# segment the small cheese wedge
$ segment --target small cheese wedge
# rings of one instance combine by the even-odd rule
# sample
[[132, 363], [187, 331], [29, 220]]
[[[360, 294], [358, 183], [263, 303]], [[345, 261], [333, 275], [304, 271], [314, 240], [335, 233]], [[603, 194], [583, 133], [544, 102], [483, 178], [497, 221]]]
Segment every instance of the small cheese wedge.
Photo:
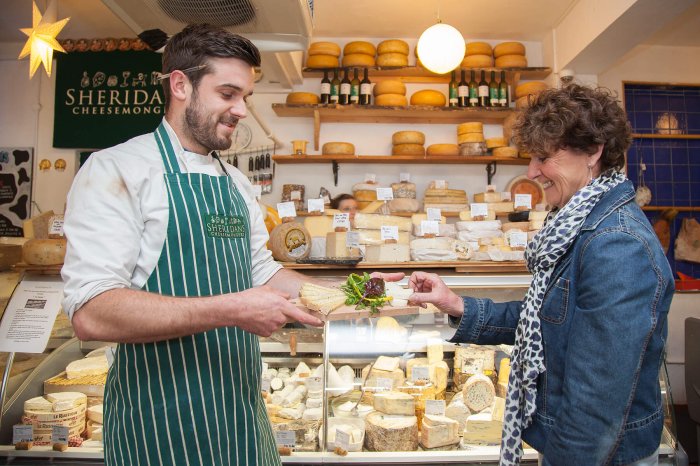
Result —
[[410, 416], [415, 414], [415, 401], [413, 396], [405, 393], [394, 391], [387, 392], [374, 393], [374, 401], [373, 405], [375, 410], [379, 411], [386, 414], [401, 415], [405, 415]]

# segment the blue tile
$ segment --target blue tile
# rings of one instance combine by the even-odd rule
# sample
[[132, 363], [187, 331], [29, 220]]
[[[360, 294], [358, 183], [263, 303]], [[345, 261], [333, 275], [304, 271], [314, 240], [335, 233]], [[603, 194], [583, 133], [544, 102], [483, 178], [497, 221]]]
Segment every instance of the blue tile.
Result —
[[668, 111], [669, 106], [668, 103], [668, 99], [666, 96], [656, 95], [652, 95], [651, 100], [651, 109], [656, 112], [661, 112]]
[[689, 178], [691, 182], [695, 182], [700, 183], [700, 164], [696, 164], [694, 165], [689, 165]]
[[673, 112], [685, 112], [685, 98], [681, 95], [679, 96], [671, 96], [668, 100], [669, 110]]
[[635, 112], [635, 124], [634, 128], [636, 132], [647, 133], [651, 133], [653, 128], [652, 119], [652, 114], [649, 112]]
[[673, 183], [686, 183], [690, 181], [690, 177], [688, 167], [687, 165], [674, 165], [672, 169], [673, 177]]
[[696, 157], [700, 157], [700, 140], [698, 139], [691, 139], [687, 141], [687, 143], [690, 150], [691, 148], [691, 152], [694, 152]]
[[646, 169], [643, 175], [644, 179], [647, 183], [651, 181], [655, 180], [655, 166], [651, 164], [646, 164]]
[[647, 111], [651, 111], [651, 99], [649, 95], [634, 95], [634, 106], [635, 112]]
[[670, 148], [662, 147], [658, 147], [660, 148], [655, 148], [654, 153], [654, 157], [653, 161], [655, 165], [667, 164], [671, 164], [671, 152]]
[[[690, 190], [690, 196], [692, 200], [697, 201], [695, 202], [700, 201], [700, 182], [696, 181], [692, 181], [689, 188]], [[693, 180], [692, 177], [691, 180]]]
[[685, 100], [686, 104], [686, 110], [689, 111], [699, 112], [700, 110], [700, 95], [696, 95], [686, 94]]
[[686, 116], [687, 126], [686, 126], [688, 130], [692, 129], [696, 130], [700, 129], [700, 113], [687, 113]]
[[672, 183], [660, 182], [655, 183], [656, 193], [656, 197], [658, 201], [663, 200], [669, 202], [673, 199], [672, 190], [673, 186]]
[[655, 164], [655, 179], [657, 183], [664, 182], [671, 182], [672, 172], [672, 166], [667, 164], [663, 165]]
[[[674, 205], [689, 205], [690, 197], [690, 183], [677, 183], [677, 181], [674, 185], [673, 195], [674, 197]], [[680, 200], [686, 203], [684, 204], [679, 204]]]
[[686, 148], [671, 149], [671, 163], [674, 165], [679, 165], [687, 168], [688, 162], [688, 149]]

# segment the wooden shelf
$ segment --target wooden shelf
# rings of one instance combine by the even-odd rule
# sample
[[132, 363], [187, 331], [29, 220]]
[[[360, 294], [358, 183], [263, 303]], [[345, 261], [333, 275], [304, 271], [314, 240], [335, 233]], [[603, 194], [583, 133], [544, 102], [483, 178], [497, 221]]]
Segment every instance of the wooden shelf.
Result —
[[648, 134], [634, 133], [632, 136], [637, 139], [690, 139], [700, 139], [700, 134]]
[[[450, 73], [441, 75], [433, 73], [424, 68], [418, 66], [400, 67], [380, 67], [375, 66], [368, 67], [370, 79], [374, 82], [383, 80], [387, 77], [407, 83], [449, 83], [450, 79]], [[507, 80], [512, 83], [521, 79], [534, 80], [540, 80], [546, 78], [551, 72], [551, 68], [547, 67], [527, 67], [525, 68], [474, 68], [475, 72], [479, 73], [482, 69], [487, 72], [494, 71], [498, 72], [505, 71], [507, 76]], [[324, 70], [320, 69], [304, 68], [302, 74], [306, 78], [322, 78]], [[354, 68], [364, 69], [366, 67], [347, 67]], [[465, 69], [469, 73], [472, 69]], [[332, 72], [334, 68], [327, 71]]]
[[529, 159], [521, 158], [509, 158], [489, 156], [417, 156], [395, 155], [390, 156], [376, 155], [273, 155], [272, 160], [280, 164], [333, 163], [331, 162], [344, 163], [377, 164], [484, 164], [495, 163], [506, 165], [529, 165]]
[[662, 211], [666, 210], [673, 209], [680, 212], [700, 212], [700, 207], [695, 206], [651, 206], [647, 205], [642, 207], [642, 211]]
[[298, 270], [311, 269], [336, 269], [340, 270], [349, 269], [396, 270], [415, 269], [417, 270], [430, 269], [451, 269], [459, 273], [519, 273], [528, 272], [524, 262], [520, 261], [506, 262], [476, 261], [423, 262], [411, 261], [410, 262], [392, 263], [370, 262], [361, 262], [356, 265], [347, 265], [301, 264], [285, 262], [281, 264], [286, 268]]
[[[411, 217], [415, 214], [420, 213], [426, 213], [422, 211], [417, 212], [393, 212], [389, 215], [403, 217]], [[459, 218], [459, 212], [448, 212], [442, 211], [441, 215], [447, 218]], [[317, 213], [309, 214], [308, 211], [297, 211], [296, 213], [298, 217], [320, 216]]]

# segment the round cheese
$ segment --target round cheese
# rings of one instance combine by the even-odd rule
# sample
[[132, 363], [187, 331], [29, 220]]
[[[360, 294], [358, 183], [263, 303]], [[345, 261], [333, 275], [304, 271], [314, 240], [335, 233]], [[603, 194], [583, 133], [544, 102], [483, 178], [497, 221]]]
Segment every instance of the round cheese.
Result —
[[312, 55], [307, 58], [307, 62], [306, 66], [309, 68], [336, 68], [339, 66], [339, 62], [338, 57], [333, 56], [329, 55]]
[[425, 134], [421, 132], [417, 131], [399, 131], [392, 135], [392, 145], [405, 144], [416, 144], [423, 145], [425, 142]]
[[494, 61], [492, 55], [471, 55], [469, 56], [465, 56], [461, 63], [460, 68], [488, 68], [494, 66]]
[[307, 54], [311, 56], [316, 55], [325, 55], [337, 57], [340, 57], [341, 51], [340, 47], [338, 44], [331, 42], [317, 42], [310, 44]]
[[293, 262], [297, 260], [306, 258], [311, 253], [311, 237], [309, 233], [302, 224], [295, 222], [284, 223], [278, 226], [271, 232], [269, 243], [273, 257], [277, 260], [285, 262]]
[[376, 190], [359, 190], [353, 191], [353, 196], [357, 202], [367, 202], [376, 201], [377, 197]]
[[383, 94], [375, 96], [375, 105], [380, 106], [407, 106], [408, 102], [405, 96], [400, 94]]
[[504, 55], [495, 59], [495, 66], [498, 68], [523, 68], [528, 66], [527, 58], [522, 55]]
[[379, 43], [377, 47], [377, 53], [381, 55], [389, 53], [397, 53], [402, 54], [407, 56], [409, 53], [409, 46], [406, 42], [402, 40], [393, 39], [391, 40], [386, 40]]
[[356, 191], [365, 190], [375, 191], [377, 187], [381, 187], [379, 184], [375, 183], [365, 182], [361, 182], [363, 183], [357, 183], [352, 186], [352, 191]]
[[322, 154], [333, 155], [355, 155], [355, 148], [353, 144], [344, 142], [329, 142], [322, 145]]
[[518, 152], [517, 148], [509, 146], [503, 147], [497, 147], [493, 149], [493, 156], [497, 157], [518, 158]]
[[465, 122], [457, 126], [457, 133], [458, 135], [466, 133], [483, 133], [483, 122]]
[[286, 102], [288, 104], [318, 104], [320, 100], [318, 95], [313, 93], [305, 92], [292, 92], [287, 95]]
[[514, 91], [514, 95], [516, 99], [525, 96], [533, 94], [535, 95], [549, 88], [546, 83], [539, 81], [532, 81], [530, 82], [524, 82], [520, 84], [516, 87]]
[[425, 149], [423, 145], [419, 144], [396, 144], [398, 145], [393, 145], [392, 150], [392, 155], [425, 155]]
[[527, 108], [529, 107], [530, 103], [531, 96], [527, 95], [516, 99], [515, 103], [515, 107], [518, 109], [522, 109]]
[[362, 54], [360, 53], [356, 53], [354, 54], [347, 54], [343, 56], [342, 61], [342, 65], [345, 67], [350, 67], [354, 66], [363, 67], [368, 67], [375, 66], [375, 59], [373, 55]]
[[366, 425], [365, 446], [370, 451], [387, 451], [391, 452], [400, 451], [415, 451], [418, 447], [418, 428], [416, 416], [410, 416], [388, 415], [376, 411], [368, 414], [365, 420]]
[[406, 95], [406, 88], [403, 82], [396, 80], [386, 80], [384, 81], [380, 81], [375, 84], [373, 90], [374, 96], [378, 96], [386, 94], [393, 94]]
[[518, 42], [505, 42], [498, 44], [494, 47], [493, 52], [494, 57], [498, 58], [505, 55], [525, 55], [526, 53], [525, 47], [522, 43]]
[[369, 55], [373, 57], [376, 55], [376, 47], [372, 43], [364, 41], [353, 41], [346, 44], [343, 50], [344, 55], [356, 54], [360, 54]]
[[463, 389], [463, 398], [466, 405], [473, 413], [478, 413], [492, 405], [495, 397], [495, 388], [492, 380], [483, 374], [479, 373], [470, 377], [465, 383]]
[[507, 146], [507, 144], [504, 137], [494, 137], [492, 138], [487, 138], [486, 140], [486, 144], [487, 148], [492, 149], [494, 148]]
[[22, 247], [22, 255], [24, 262], [30, 265], [39, 265], [43, 266], [54, 265], [61, 265], [64, 261], [66, 250], [66, 239], [29, 239]]
[[455, 144], [433, 144], [428, 146], [426, 150], [427, 155], [432, 156], [454, 156], [459, 155], [459, 147]]
[[466, 43], [466, 47], [465, 56], [482, 55], [491, 56], [493, 52], [491, 45], [485, 42], [470, 42]]
[[482, 133], [464, 133], [458, 135], [458, 144], [469, 143], [479, 143], [485, 141], [484, 137]]
[[446, 105], [446, 99], [444, 94], [438, 91], [427, 89], [429, 90], [423, 90], [413, 93], [410, 99], [410, 104], [418, 106], [432, 106], [441, 107]]
[[376, 64], [377, 66], [392, 67], [408, 66], [408, 56], [400, 53], [384, 53], [377, 56]]

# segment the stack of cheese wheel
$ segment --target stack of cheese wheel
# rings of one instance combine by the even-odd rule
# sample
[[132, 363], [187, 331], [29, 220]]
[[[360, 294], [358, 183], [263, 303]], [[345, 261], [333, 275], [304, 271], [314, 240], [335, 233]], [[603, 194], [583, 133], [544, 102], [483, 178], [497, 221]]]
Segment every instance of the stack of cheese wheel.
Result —
[[342, 63], [343, 67], [353, 67], [351, 66], [366, 67], [375, 66], [376, 47], [371, 43], [363, 41], [353, 41], [346, 44], [343, 50], [343, 54]]
[[50, 445], [52, 441], [52, 431], [54, 426], [67, 427], [69, 438], [79, 437], [85, 429], [86, 423], [87, 395], [77, 392], [60, 392], [48, 394], [44, 397], [38, 397], [27, 400], [24, 404], [24, 413], [22, 417], [22, 424], [32, 425], [34, 445]]
[[383, 41], [378, 44], [377, 51], [378, 55], [376, 61], [377, 66], [384, 67], [403, 67], [408, 66], [408, 61], [409, 47], [407, 43], [401, 40], [392, 39]]
[[495, 66], [498, 68], [519, 68], [528, 66], [527, 60], [525, 56], [526, 52], [523, 44], [519, 42], [504, 42], [495, 46], [493, 52], [495, 59]]
[[446, 104], [446, 97], [442, 92], [435, 90], [425, 89], [427, 90], [421, 90], [413, 93], [410, 99], [410, 104], [416, 106], [425, 106], [444, 107]]
[[489, 68], [494, 66], [493, 52], [490, 44], [483, 42], [470, 42], [466, 44], [465, 56], [461, 64], [461, 68]]
[[330, 42], [315, 42], [310, 45], [308, 50], [307, 67], [310, 68], [336, 68], [339, 66], [340, 48], [337, 44]]
[[539, 81], [521, 82], [515, 89], [514, 94], [516, 99], [515, 103], [517, 108], [527, 108], [532, 100], [541, 92], [547, 89], [548, 87], [546, 83]]
[[406, 155], [425, 156], [425, 151], [424, 145], [425, 141], [425, 137], [424, 133], [417, 131], [400, 131], [392, 134], [392, 155]]
[[391, 186], [394, 199], [388, 202], [389, 211], [392, 213], [397, 212], [415, 212], [419, 210], [421, 204], [416, 199], [416, 184], [407, 181], [403, 181], [398, 183], [392, 183]]
[[305, 92], [292, 92], [287, 95], [286, 102], [288, 104], [318, 104], [320, 100], [318, 95], [313, 93]]
[[498, 157], [502, 157], [517, 158], [518, 154], [517, 148], [509, 146], [505, 137], [495, 137], [486, 139], [486, 145], [487, 149], [491, 150], [493, 156]]
[[377, 196], [376, 189], [381, 186], [374, 182], [365, 181], [361, 183], [357, 183], [352, 187], [353, 195], [358, 205], [358, 210], [361, 210], [369, 206], [373, 201], [377, 201]]
[[402, 81], [394, 80], [385, 80], [376, 83], [373, 89], [373, 93], [375, 97], [375, 105], [382, 106], [407, 106], [406, 92], [406, 88]]
[[457, 135], [458, 143], [461, 155], [484, 155], [486, 152], [485, 138], [483, 132], [483, 123], [479, 122], [465, 122], [457, 126]]

